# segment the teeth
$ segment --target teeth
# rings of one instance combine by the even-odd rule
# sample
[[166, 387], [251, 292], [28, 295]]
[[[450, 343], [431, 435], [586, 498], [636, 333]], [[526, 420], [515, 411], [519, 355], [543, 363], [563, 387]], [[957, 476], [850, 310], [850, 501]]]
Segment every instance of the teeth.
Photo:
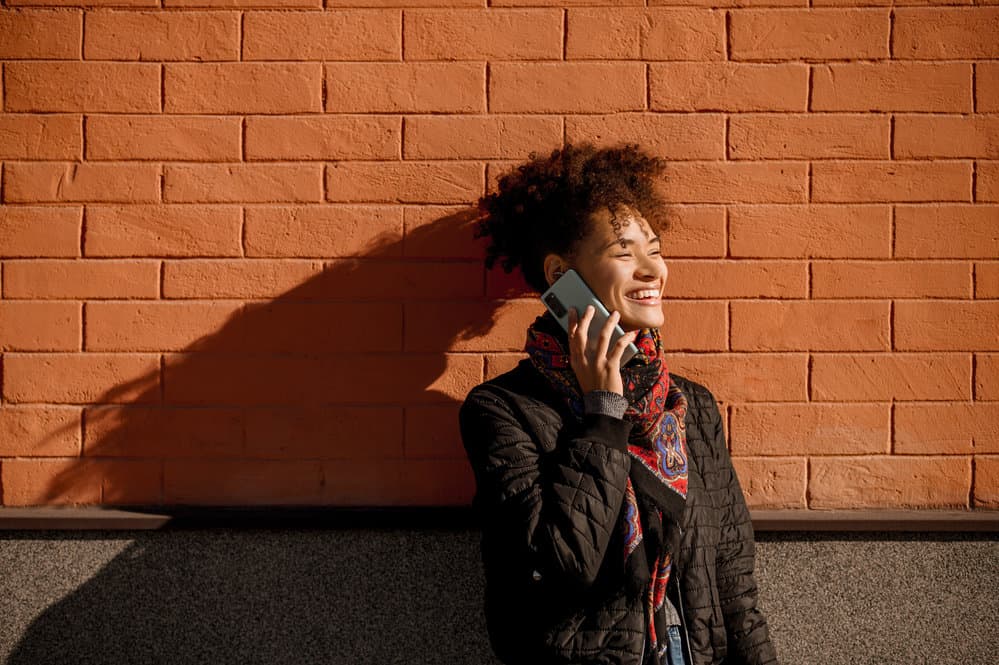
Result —
[[635, 299], [643, 299], [649, 297], [654, 297], [659, 295], [659, 292], [655, 290], [642, 290], [626, 294], [627, 297]]

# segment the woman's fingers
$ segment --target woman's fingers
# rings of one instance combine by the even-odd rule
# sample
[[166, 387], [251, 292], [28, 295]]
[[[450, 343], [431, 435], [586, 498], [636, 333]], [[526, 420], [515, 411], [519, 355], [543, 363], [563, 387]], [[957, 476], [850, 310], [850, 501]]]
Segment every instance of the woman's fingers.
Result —
[[637, 336], [638, 330], [633, 330], [626, 333], [620, 338], [617, 341], [611, 351], [609, 358], [614, 364], [620, 367], [620, 361], [626, 348]]

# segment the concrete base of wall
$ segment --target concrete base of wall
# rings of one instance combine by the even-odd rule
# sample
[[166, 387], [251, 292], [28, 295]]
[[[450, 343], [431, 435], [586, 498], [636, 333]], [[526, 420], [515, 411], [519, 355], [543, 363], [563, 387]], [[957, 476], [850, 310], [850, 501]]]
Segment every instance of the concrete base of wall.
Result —
[[[490, 665], [496, 663], [488, 644], [481, 607], [482, 580], [476, 529], [424, 528], [260, 529], [226, 529], [114, 531], [0, 531], [0, 661], [11, 665], [55, 663], [277, 663]], [[995, 629], [999, 608], [999, 533], [824, 533], [799, 531], [758, 534], [757, 572], [763, 610], [767, 614], [781, 663], [788, 665], [953, 663], [962, 665], [999, 662]]]

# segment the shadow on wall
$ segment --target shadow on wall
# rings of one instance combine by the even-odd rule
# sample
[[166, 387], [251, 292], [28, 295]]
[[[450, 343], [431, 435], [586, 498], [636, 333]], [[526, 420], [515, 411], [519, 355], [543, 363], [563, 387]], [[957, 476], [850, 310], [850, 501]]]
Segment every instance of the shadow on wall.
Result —
[[[373, 239], [360, 257], [294, 262], [287, 269], [313, 271], [299, 285], [270, 301], [243, 302], [268, 287], [244, 284], [252, 276], [230, 262], [176, 261], [166, 267], [184, 273], [189, 296], [202, 299], [128, 303], [125, 314], [98, 329], [88, 327], [87, 350], [134, 351], [142, 363], [160, 365], [85, 402], [81, 459], [51, 461], [48, 486], [23, 488], [18, 504], [76, 503], [130, 505], [469, 505], [475, 488], [458, 433], [457, 410], [467, 391], [484, 379], [483, 350], [501, 351], [487, 359], [498, 372], [513, 364], [520, 341], [509, 330], [523, 331], [542, 307], [528, 300], [501, 300], [527, 288], [504, 274], [487, 287], [481, 249], [473, 239], [474, 209], [462, 209], [452, 215]], [[198, 308], [195, 324], [218, 320], [218, 330], [192, 342], [183, 322], [191, 307]], [[280, 232], [293, 234], [300, 219], [281, 220]], [[87, 318], [111, 317], [96, 303]], [[178, 322], [170, 316], [171, 307], [185, 308]]]
[[[484, 665], [495, 663], [484, 630], [480, 589], [469, 588], [480, 580], [477, 533], [467, 530], [346, 530], [328, 531], [240, 531], [222, 530], [141, 532], [118, 548], [109, 546], [122, 532], [84, 535], [51, 533], [41, 537], [51, 541], [31, 583], [3, 584], [16, 592], [35, 586], [30, 597], [14, 605], [0, 634], [0, 660], [10, 665], [43, 665], [59, 663], [280, 664], [330, 663], [335, 665], [462, 663]], [[63, 588], [76, 575], [90, 578], [40, 612], [39, 617], [19, 616], [45, 592]], [[98, 571], [104, 553], [114, 557]], [[8, 551], [18, 544], [9, 540], [3, 544]]]

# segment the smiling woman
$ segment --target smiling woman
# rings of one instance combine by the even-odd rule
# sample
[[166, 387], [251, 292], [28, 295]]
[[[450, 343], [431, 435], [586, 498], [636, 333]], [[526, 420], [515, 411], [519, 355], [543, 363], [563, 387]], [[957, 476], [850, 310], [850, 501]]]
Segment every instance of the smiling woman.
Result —
[[[506, 272], [519, 268], [528, 284], [540, 293], [570, 269], [576, 270], [611, 314], [598, 335], [587, 335], [593, 310], [570, 312], [568, 332], [547, 312], [526, 329], [525, 358], [516, 367], [471, 389], [459, 412], [461, 437], [476, 480], [475, 508], [481, 520], [487, 626], [492, 647], [503, 663], [683, 665], [734, 663], [760, 665], [777, 662], [765, 617], [757, 606], [754, 537], [746, 504], [728, 452], [717, 403], [708, 388], [668, 371], [659, 329], [664, 320], [661, 300], [668, 274], [658, 233], [666, 228], [666, 203], [656, 194], [656, 181], [665, 171], [666, 163], [631, 144], [601, 149], [587, 143], [555, 150], [546, 158], [535, 157], [498, 181], [498, 191], [480, 198], [477, 237], [488, 237], [487, 268], [500, 259]], [[619, 361], [629, 341], [639, 350], [623, 367]], [[610, 346], [611, 332], [617, 322], [628, 333]]]

